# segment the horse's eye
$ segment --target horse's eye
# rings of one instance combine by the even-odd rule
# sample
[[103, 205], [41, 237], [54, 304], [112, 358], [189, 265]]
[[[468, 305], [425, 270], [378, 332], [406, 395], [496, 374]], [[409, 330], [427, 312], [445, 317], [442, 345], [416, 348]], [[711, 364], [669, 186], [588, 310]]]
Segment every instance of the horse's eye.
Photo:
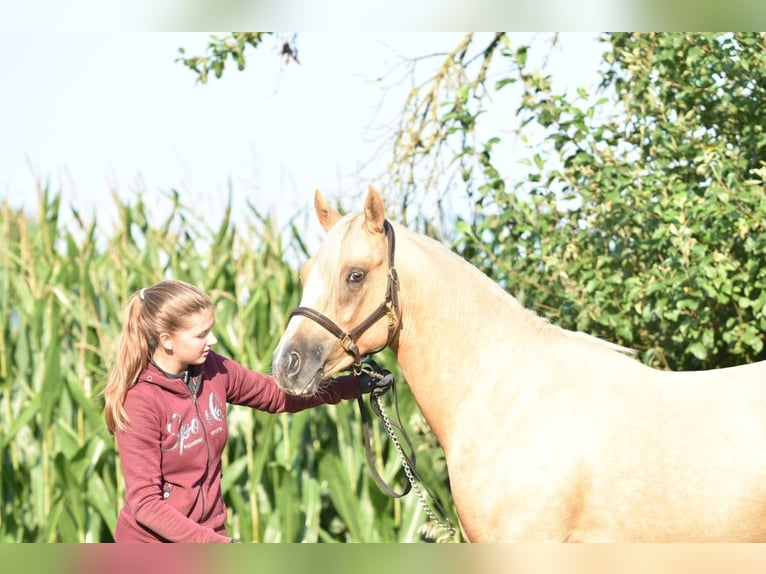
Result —
[[365, 277], [365, 272], [360, 269], [356, 268], [349, 271], [347, 278], [347, 282], [350, 287], [358, 287], [364, 281]]

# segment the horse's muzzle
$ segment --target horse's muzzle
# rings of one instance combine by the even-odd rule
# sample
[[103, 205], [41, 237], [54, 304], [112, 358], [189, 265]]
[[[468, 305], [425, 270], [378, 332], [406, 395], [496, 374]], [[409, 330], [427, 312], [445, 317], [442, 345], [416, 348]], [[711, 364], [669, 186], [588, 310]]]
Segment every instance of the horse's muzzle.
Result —
[[334, 349], [335, 341], [330, 338], [322, 342], [314, 341], [310, 344], [305, 343], [302, 337], [294, 335], [283, 340], [274, 352], [272, 363], [272, 373], [278, 386], [289, 394], [306, 396], [313, 395], [326, 375], [326, 362], [330, 353]]

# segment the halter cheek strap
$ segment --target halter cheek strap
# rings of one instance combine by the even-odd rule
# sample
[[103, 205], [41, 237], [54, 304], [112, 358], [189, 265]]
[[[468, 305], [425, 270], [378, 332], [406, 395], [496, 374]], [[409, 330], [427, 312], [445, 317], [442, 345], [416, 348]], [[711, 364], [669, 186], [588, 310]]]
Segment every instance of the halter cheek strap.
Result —
[[[386, 219], [383, 224], [388, 243], [388, 264], [389, 268], [387, 289], [385, 299], [366, 319], [353, 329], [348, 332], [343, 331], [339, 326], [325, 315], [311, 308], [301, 306], [297, 307], [291, 312], [290, 317], [301, 315], [313, 320], [334, 335], [339, 341], [343, 349], [354, 358], [354, 370], [358, 370], [363, 360], [357, 344], [359, 337], [380, 319], [386, 315], [389, 319], [389, 334], [384, 347], [389, 344], [395, 330], [397, 316], [399, 307], [397, 287], [398, 283], [398, 276], [394, 266], [395, 250], [395, 237], [393, 227]], [[378, 351], [370, 351], [371, 354]]]

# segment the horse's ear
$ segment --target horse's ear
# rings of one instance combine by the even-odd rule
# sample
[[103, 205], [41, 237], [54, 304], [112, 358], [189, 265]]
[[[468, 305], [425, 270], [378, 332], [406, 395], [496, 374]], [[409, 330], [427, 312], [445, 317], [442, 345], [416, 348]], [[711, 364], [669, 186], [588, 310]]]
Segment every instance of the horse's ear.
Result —
[[314, 202], [315, 210], [319, 221], [322, 227], [327, 232], [341, 217], [338, 211], [328, 204], [319, 189], [315, 190]]
[[365, 219], [365, 226], [370, 232], [377, 233], [383, 232], [383, 226], [385, 219], [385, 212], [382, 200], [376, 189], [370, 185], [364, 207]]

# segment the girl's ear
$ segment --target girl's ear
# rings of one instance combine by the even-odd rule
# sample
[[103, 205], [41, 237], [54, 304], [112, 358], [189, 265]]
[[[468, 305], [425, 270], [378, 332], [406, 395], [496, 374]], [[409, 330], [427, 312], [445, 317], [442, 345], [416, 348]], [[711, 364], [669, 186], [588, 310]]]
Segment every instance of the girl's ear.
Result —
[[159, 347], [163, 348], [166, 351], [173, 351], [173, 343], [172, 338], [169, 334], [165, 333], [161, 333], [159, 337]]

